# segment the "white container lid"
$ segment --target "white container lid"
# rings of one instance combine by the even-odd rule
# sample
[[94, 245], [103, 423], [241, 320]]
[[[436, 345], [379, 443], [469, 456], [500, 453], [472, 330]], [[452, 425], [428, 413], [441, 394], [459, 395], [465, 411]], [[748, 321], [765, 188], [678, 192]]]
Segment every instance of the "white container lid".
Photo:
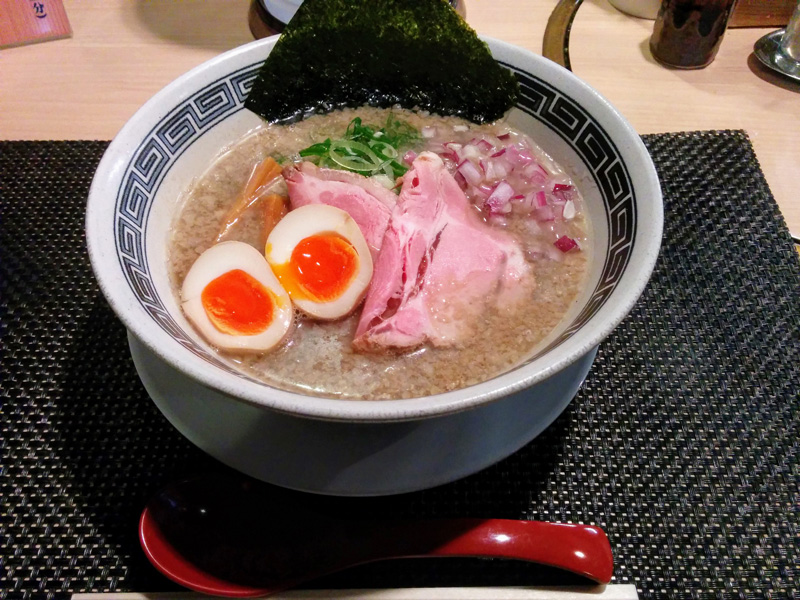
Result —
[[661, 0], [609, 0], [610, 4], [623, 13], [633, 16], [641, 18], [654, 20], [657, 16], [661, 4]]
[[299, 6], [302, 4], [302, 0], [260, 0], [263, 6], [268, 13], [281, 22], [285, 24], [289, 22], [294, 15]]

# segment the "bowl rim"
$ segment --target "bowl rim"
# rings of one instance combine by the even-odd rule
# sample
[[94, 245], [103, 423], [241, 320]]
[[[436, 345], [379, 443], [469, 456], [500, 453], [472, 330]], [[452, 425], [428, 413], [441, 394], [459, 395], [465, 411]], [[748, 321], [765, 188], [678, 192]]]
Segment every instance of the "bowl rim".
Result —
[[[336, 421], [383, 422], [406, 421], [447, 415], [482, 405], [535, 384], [562, 370], [596, 347], [627, 315], [638, 300], [649, 280], [659, 252], [663, 228], [663, 206], [660, 186], [654, 165], [642, 140], [627, 120], [596, 90], [565, 68], [526, 49], [486, 36], [480, 36], [504, 65], [513, 57], [535, 66], [537, 73], [560, 78], [559, 91], [563, 85], [582, 94], [581, 107], [590, 101], [593, 116], [598, 111], [615, 126], [615, 137], [628, 145], [628, 152], [642, 159], [637, 175], [644, 187], [639, 194], [652, 196], [652, 217], [647, 238], [635, 234], [639, 267], [629, 275], [632, 279], [626, 287], [618, 285], [612, 294], [615, 303], [603, 320], [596, 313], [582, 326], [588, 332], [577, 340], [576, 335], [542, 357], [483, 382], [460, 389], [424, 397], [389, 400], [356, 400], [309, 396], [268, 386], [254, 381], [225, 374], [221, 369], [209, 369], [207, 361], [194, 355], [160, 329], [156, 323], [137, 318], [136, 310], [130, 311], [132, 292], [126, 286], [115, 285], [115, 276], [124, 279], [118, 260], [113, 262], [96, 239], [96, 232], [109, 224], [99, 221], [96, 207], [108, 200], [109, 190], [117, 197], [113, 178], [132, 160], [141, 140], [136, 131], [141, 123], [150, 122], [153, 113], [165, 115], [164, 106], [171, 107], [189, 96], [194, 89], [189, 83], [230, 62], [234, 64], [242, 57], [272, 49], [279, 36], [272, 36], [240, 46], [208, 60], [173, 80], [143, 105], [121, 129], [109, 145], [98, 166], [90, 188], [86, 214], [86, 237], [91, 266], [103, 294], [125, 327], [160, 358], [201, 383], [239, 401], [301, 417]], [[545, 364], [541, 358], [553, 355], [556, 359]], [[114, 265], [119, 269], [117, 275], [106, 270]], [[163, 344], [155, 337], [172, 341]]]

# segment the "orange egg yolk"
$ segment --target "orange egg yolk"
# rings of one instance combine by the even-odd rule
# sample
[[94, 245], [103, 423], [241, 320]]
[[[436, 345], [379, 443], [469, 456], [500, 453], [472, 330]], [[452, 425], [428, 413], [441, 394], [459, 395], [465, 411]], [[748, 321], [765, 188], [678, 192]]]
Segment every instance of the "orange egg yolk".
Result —
[[350, 242], [342, 236], [332, 233], [323, 233], [305, 238], [296, 245], [287, 264], [278, 266], [276, 273], [287, 292], [296, 298], [306, 298], [316, 302], [328, 302], [336, 299], [347, 289], [357, 272], [359, 264], [358, 254]]
[[255, 335], [265, 330], [273, 321], [274, 305], [272, 294], [262, 283], [241, 269], [235, 269], [227, 272], [208, 283], [202, 291], [201, 302], [212, 324], [221, 332], [232, 335]]

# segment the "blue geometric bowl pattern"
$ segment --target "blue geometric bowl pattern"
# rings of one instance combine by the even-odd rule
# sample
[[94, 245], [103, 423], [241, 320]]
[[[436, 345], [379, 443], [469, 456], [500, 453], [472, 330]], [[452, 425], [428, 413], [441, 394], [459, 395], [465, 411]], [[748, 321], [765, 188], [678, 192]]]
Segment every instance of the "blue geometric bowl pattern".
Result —
[[[194, 341], [170, 315], [153, 283], [146, 251], [147, 217], [158, 189], [169, 169], [192, 144], [222, 120], [241, 109], [260, 66], [259, 61], [215, 81], [197, 92], [177, 106], [148, 133], [128, 164], [117, 195], [115, 214], [115, 238], [117, 255], [128, 283], [142, 306], [163, 329], [189, 351], [226, 371], [246, 379], [251, 379], [222, 361], [216, 355]], [[534, 75], [505, 65], [516, 73], [522, 90], [516, 107], [549, 127], [574, 149], [590, 169], [603, 198], [609, 229], [609, 242], [600, 280], [583, 310], [561, 335], [528, 362], [564, 342], [583, 326], [605, 303], [617, 285], [630, 258], [636, 231], [636, 209], [630, 177], [618, 150], [602, 127], [577, 103]]]
[[626, 166], [615, 144], [601, 126], [576, 102], [545, 82], [510, 65], [504, 65], [516, 73], [521, 92], [517, 107], [555, 132], [581, 157], [591, 173], [601, 193], [607, 221], [609, 241], [599, 281], [584, 308], [562, 334], [525, 363], [525, 365], [564, 342], [582, 327], [605, 303], [618, 284], [631, 257], [636, 232], [637, 214], [632, 182]]
[[118, 257], [125, 276], [135, 295], [143, 307], [160, 326], [183, 346], [195, 354], [242, 378], [242, 373], [235, 370], [192, 340], [167, 311], [153, 283], [145, 248], [147, 216], [159, 186], [170, 168], [191, 145], [220, 121], [243, 108], [244, 101], [256, 77], [261, 63], [254, 63], [209, 84], [176, 107], [148, 133], [134, 155], [124, 174], [118, 194], [115, 215], [115, 237]]

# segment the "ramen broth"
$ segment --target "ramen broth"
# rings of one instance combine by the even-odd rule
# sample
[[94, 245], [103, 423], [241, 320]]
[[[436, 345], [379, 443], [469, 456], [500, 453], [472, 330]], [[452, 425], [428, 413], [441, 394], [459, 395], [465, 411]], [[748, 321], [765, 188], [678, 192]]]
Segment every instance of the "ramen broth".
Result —
[[[517, 237], [533, 275], [525, 284], [524, 301], [510, 305], [487, 308], [472, 326], [470, 338], [456, 347], [423, 346], [407, 352], [358, 353], [351, 346], [360, 311], [336, 322], [316, 322], [297, 313], [295, 330], [283, 345], [263, 355], [248, 355], [219, 351], [220, 355], [248, 375], [277, 388], [316, 396], [371, 400], [411, 398], [449, 391], [485, 381], [517, 366], [531, 356], [570, 309], [585, 281], [588, 262], [588, 225], [582, 207], [582, 199], [565, 172], [535, 145], [537, 164], [543, 165], [562, 200], [557, 217], [534, 215], [541, 207], [522, 207], [508, 203], [495, 214], [483, 207], [482, 216], [489, 224]], [[312, 117], [292, 125], [263, 125], [226, 149], [184, 194], [169, 238], [169, 269], [174, 291], [179, 300], [183, 279], [198, 256], [215, 243], [226, 215], [247, 181], [254, 165], [271, 155], [285, 166], [299, 159], [298, 152], [312, 144], [341, 135], [355, 117], [379, 126], [387, 121], [388, 109], [357, 108]], [[421, 131], [417, 153], [429, 148], [442, 154], [452, 173], [459, 167], [446, 154], [484, 136], [514, 141], [519, 135], [502, 122], [479, 126], [454, 117], [441, 117], [394, 108], [390, 113]], [[224, 237], [246, 242], [264, 253], [259, 211], [250, 211]]]

